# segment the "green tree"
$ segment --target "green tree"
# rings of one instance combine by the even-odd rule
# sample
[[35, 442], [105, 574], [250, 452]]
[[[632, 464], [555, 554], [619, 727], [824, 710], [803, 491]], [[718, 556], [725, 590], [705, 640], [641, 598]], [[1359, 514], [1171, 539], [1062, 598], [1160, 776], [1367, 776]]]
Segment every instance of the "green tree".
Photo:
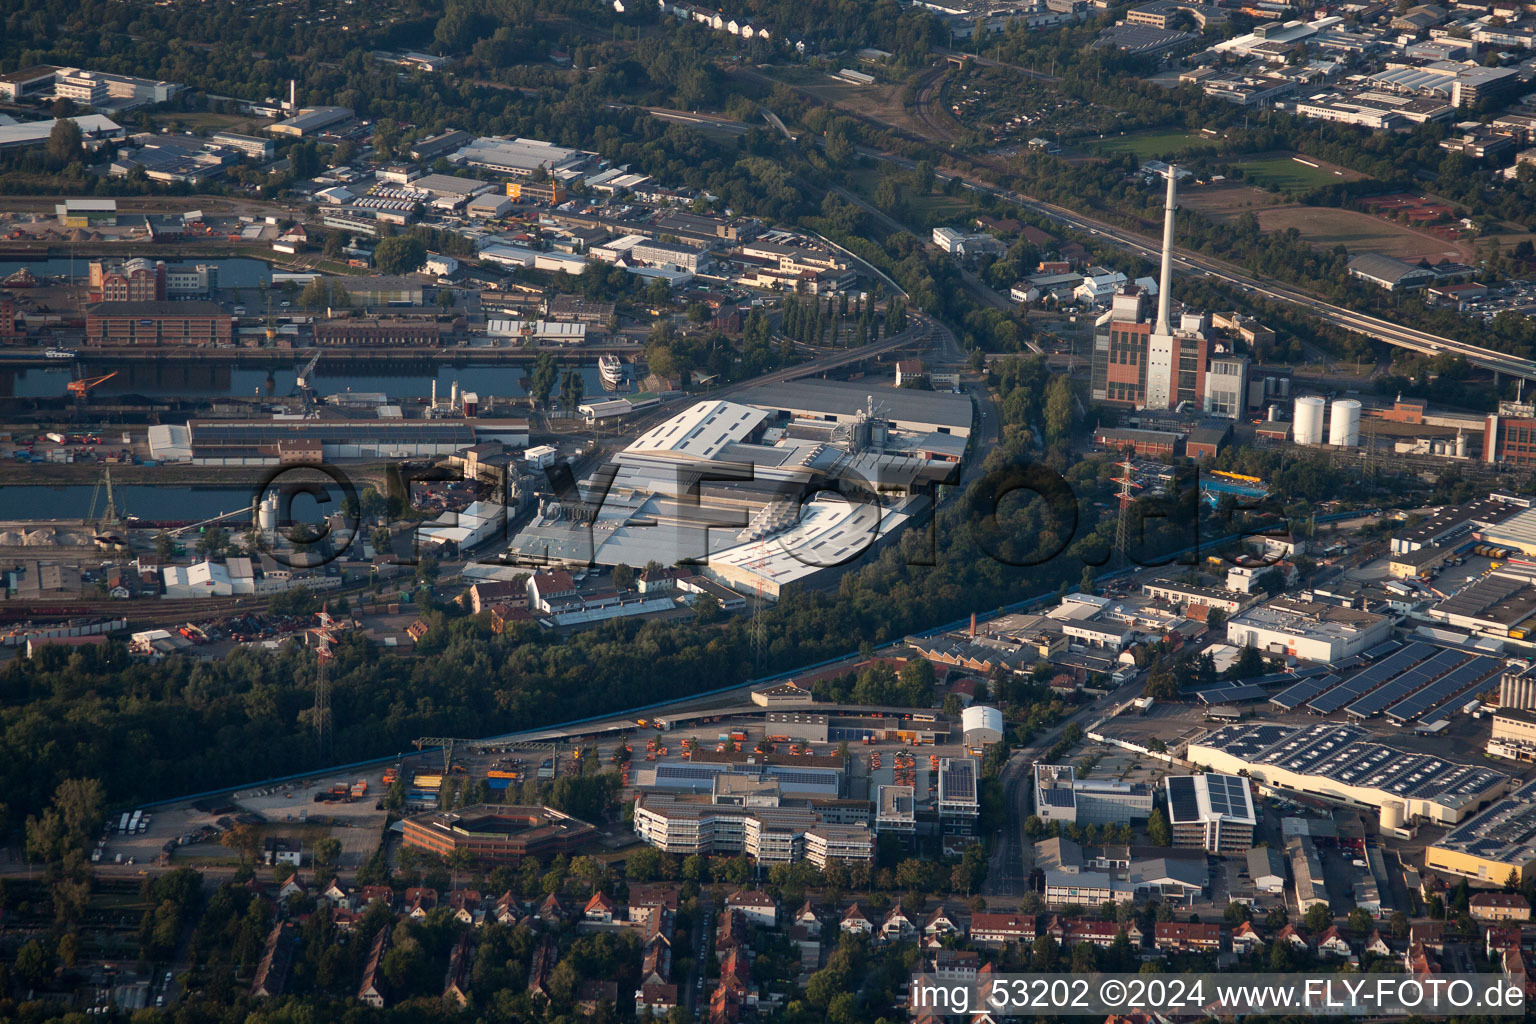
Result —
[[1154, 808], [1149, 815], [1147, 826], [1147, 835], [1149, 843], [1156, 846], [1170, 846], [1172, 841], [1171, 830], [1166, 816], [1160, 808]]
[[565, 410], [574, 412], [580, 404], [584, 395], [584, 382], [579, 370], [571, 369], [564, 374], [561, 384], [561, 402]]
[[379, 242], [374, 252], [375, 265], [381, 274], [394, 275], [408, 274], [417, 270], [426, 262], [427, 252], [425, 242], [414, 236], [406, 235], [383, 239]]
[[52, 127], [46, 145], [46, 153], [49, 160], [58, 165], [64, 165], [79, 160], [83, 144], [83, 135], [77, 122], [71, 119], [58, 119]]
[[1333, 922], [1333, 917], [1330, 907], [1323, 902], [1312, 906], [1308, 909], [1304, 917], [1304, 923], [1309, 932], [1315, 935], [1327, 929]]
[[546, 352], [538, 355], [534, 362], [530, 377], [530, 394], [538, 405], [546, 405], [558, 379], [558, 367], [553, 356]]

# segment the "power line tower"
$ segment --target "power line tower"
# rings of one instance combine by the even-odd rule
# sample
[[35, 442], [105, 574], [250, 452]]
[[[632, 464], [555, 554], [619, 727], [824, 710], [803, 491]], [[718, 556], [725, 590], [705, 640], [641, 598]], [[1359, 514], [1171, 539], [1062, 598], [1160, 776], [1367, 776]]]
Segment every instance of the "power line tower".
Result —
[[1128, 549], [1130, 509], [1135, 497], [1132, 490], [1135, 485], [1134, 472], [1130, 449], [1126, 449], [1123, 461], [1117, 464], [1121, 474], [1112, 479], [1121, 485], [1118, 496], [1119, 510], [1116, 531], [1115, 549], [1118, 554], [1117, 568], [1124, 569], [1129, 562]]
[[754, 582], [754, 590], [752, 614], [750, 630], [755, 668], [761, 669], [765, 658], [767, 644], [766, 637], [765, 599], [763, 582], [759, 579]]
[[318, 751], [322, 760], [329, 754], [332, 737], [330, 664], [335, 656], [331, 645], [336, 641], [332, 631], [335, 622], [326, 610], [319, 613], [321, 625], [312, 630], [315, 640], [317, 664], [314, 710], [314, 722]]

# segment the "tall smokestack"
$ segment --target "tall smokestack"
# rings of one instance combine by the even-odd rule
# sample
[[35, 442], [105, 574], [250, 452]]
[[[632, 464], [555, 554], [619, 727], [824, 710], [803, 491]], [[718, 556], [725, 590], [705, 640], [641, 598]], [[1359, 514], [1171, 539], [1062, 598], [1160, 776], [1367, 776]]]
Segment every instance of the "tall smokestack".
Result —
[[290, 99], [289, 104], [291, 109], [297, 109], [296, 100], [296, 79], [290, 79]]
[[970, 617], [970, 636], [974, 638], [976, 636], [977, 620], [977, 613], [973, 611]]
[[1167, 188], [1165, 204], [1165, 217], [1158, 302], [1158, 311], [1155, 332], [1165, 336], [1171, 334], [1170, 316], [1172, 259], [1177, 201], [1176, 197], [1177, 167], [1170, 164], [1167, 171]]

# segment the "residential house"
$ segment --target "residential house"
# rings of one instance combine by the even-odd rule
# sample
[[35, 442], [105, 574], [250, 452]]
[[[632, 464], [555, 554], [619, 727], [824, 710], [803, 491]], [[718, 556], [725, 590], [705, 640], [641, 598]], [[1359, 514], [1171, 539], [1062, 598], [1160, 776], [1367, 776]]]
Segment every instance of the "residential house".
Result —
[[651, 983], [643, 985], [636, 995], [636, 1015], [641, 1018], [650, 1017], [666, 1017], [677, 1004], [677, 986], [672, 984]]
[[1481, 921], [1529, 921], [1531, 917], [1531, 909], [1529, 901], [1522, 894], [1498, 893], [1478, 893], [1469, 899], [1469, 913], [1473, 919]]
[[1318, 936], [1317, 947], [1319, 956], [1340, 960], [1348, 960], [1354, 957], [1353, 949], [1335, 925], [1328, 928]]
[[382, 902], [393, 908], [395, 904], [395, 895], [393, 889], [386, 885], [370, 885], [362, 887], [360, 891], [360, 903], [365, 907], [375, 902]]
[[541, 995], [548, 999], [552, 998], [548, 988], [558, 956], [558, 947], [554, 937], [546, 935], [536, 945], [531, 956], [527, 987], [528, 995]]
[[718, 953], [724, 953], [741, 947], [747, 943], [746, 918], [742, 912], [735, 908], [727, 908], [718, 920], [713, 948]]
[[794, 914], [791, 921], [792, 925], [804, 928], [811, 937], [820, 937], [822, 927], [820, 919], [811, 901], [808, 898]]
[[334, 907], [351, 909], [354, 905], [353, 894], [336, 880], [332, 880], [320, 896]]
[[958, 922], [945, 907], [941, 906], [934, 909], [925, 921], [922, 929], [925, 937], [934, 938], [940, 938], [947, 935], [963, 935], [963, 930]]
[[1522, 931], [1519, 926], [1491, 926], [1486, 930], [1485, 939], [1485, 950], [1487, 957], [1491, 960], [1495, 960], [1502, 951], [1513, 948], [1517, 949], [1521, 947], [1523, 939]]
[[392, 922], [382, 926], [372, 943], [365, 965], [358, 994], [359, 1000], [377, 1009], [385, 1007], [386, 997], [381, 967], [384, 955], [389, 947], [394, 926]]
[[980, 957], [977, 952], [968, 950], [940, 949], [935, 951], [929, 961], [929, 965], [933, 974], [941, 980], [965, 982], [974, 982], [977, 978], [980, 965]]
[[1444, 921], [1424, 921], [1411, 923], [1410, 928], [1409, 941], [1410, 945], [1421, 944], [1430, 952], [1438, 953], [1443, 949], [1444, 941]]
[[1364, 952], [1368, 953], [1374, 956], [1387, 957], [1392, 955], [1392, 949], [1377, 930], [1373, 930], [1367, 940], [1363, 948]]
[[1033, 915], [993, 912], [980, 912], [972, 915], [970, 923], [970, 937], [973, 943], [994, 946], [1004, 946], [1011, 943], [1021, 945], [1032, 943], [1036, 937], [1036, 920]]
[[254, 974], [251, 992], [252, 997], [276, 997], [282, 995], [291, 969], [294, 943], [291, 924], [281, 922], [273, 926], [267, 938], [262, 957]]
[[305, 884], [298, 872], [294, 872], [279, 886], [277, 897], [279, 901], [286, 901], [289, 897], [297, 895], [301, 896], [305, 894], [306, 890]]
[[1262, 952], [1265, 944], [1258, 933], [1250, 922], [1243, 921], [1231, 931], [1231, 943], [1233, 952], [1242, 955], [1254, 952]]
[[569, 909], [556, 893], [550, 893], [541, 903], [534, 916], [542, 923], [548, 926], [557, 926], [562, 925], [568, 921], [571, 915]]
[[474, 961], [471, 951], [470, 932], [466, 931], [460, 935], [451, 952], [445, 977], [443, 997], [462, 1008], [468, 1005], [470, 977]]
[[1104, 948], [1111, 946], [1123, 929], [1117, 922], [1111, 922], [1054, 916], [1047, 926], [1046, 932], [1060, 943], [1064, 949], [1086, 943]]
[[873, 923], [863, 911], [858, 903], [853, 903], [844, 913], [840, 922], [840, 931], [847, 933], [869, 935], [874, 931]]
[[892, 907], [881, 924], [880, 931], [881, 937], [889, 941], [908, 941], [918, 933], [909, 916], [898, 905]]
[[612, 924], [615, 917], [615, 906], [613, 902], [605, 893], [599, 891], [594, 893], [587, 903], [583, 911], [583, 920], [590, 923]]
[[521, 916], [521, 906], [515, 895], [509, 890], [497, 899], [494, 910], [495, 923], [507, 925], [514, 924]]
[[726, 907], [740, 910], [748, 923], [771, 929], [777, 927], [777, 905], [775, 900], [765, 892], [754, 890], [742, 890], [731, 894], [726, 901]]
[[1287, 924], [1276, 933], [1272, 941], [1286, 944], [1296, 951], [1305, 952], [1310, 950], [1310, 944], [1307, 940], [1293, 925]]
[[477, 890], [467, 889], [454, 889], [448, 895], [447, 905], [453, 910], [453, 920], [466, 925], [475, 925], [481, 922], [482, 916], [479, 910], [482, 896]]
[[1153, 941], [1156, 948], [1166, 953], [1179, 952], [1217, 952], [1220, 947], [1220, 926], [1213, 923], [1198, 923], [1169, 921], [1155, 923]]

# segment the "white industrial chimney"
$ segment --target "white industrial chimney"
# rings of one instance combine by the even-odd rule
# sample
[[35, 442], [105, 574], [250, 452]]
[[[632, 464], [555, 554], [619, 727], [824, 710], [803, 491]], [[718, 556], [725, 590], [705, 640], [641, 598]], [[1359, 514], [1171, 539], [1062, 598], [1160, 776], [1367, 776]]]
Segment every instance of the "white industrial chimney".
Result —
[[290, 79], [290, 95], [289, 106], [291, 110], [297, 110], [296, 97], [296, 79]]
[[1175, 216], [1177, 208], [1176, 190], [1177, 176], [1177, 166], [1170, 164], [1167, 171], [1167, 187], [1165, 205], [1165, 217], [1158, 302], [1158, 312], [1154, 333], [1165, 336], [1171, 335], [1170, 312], [1172, 264], [1172, 256], [1174, 243]]

